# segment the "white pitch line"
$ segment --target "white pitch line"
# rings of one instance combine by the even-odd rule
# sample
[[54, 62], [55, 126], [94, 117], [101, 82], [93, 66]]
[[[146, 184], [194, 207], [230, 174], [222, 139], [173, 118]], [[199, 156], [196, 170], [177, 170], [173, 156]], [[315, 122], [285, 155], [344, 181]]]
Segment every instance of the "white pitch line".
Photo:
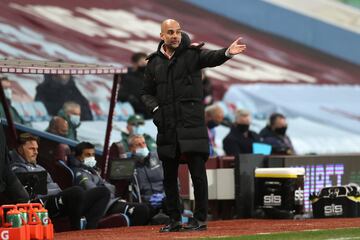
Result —
[[347, 240], [360, 239], [360, 237], [340, 237], [338, 238], [328, 238], [324, 240]]

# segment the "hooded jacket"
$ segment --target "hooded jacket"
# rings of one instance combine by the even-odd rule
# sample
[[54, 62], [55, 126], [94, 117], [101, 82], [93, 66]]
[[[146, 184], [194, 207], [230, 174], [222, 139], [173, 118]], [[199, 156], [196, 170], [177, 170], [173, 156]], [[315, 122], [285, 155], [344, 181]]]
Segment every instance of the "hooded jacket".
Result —
[[209, 151], [208, 135], [204, 117], [204, 106], [202, 102], [203, 96], [203, 89], [201, 77], [201, 69], [207, 67], [214, 67], [222, 64], [230, 58], [225, 56], [226, 48], [219, 50], [206, 50], [200, 49], [204, 44], [194, 45], [190, 44], [190, 40], [187, 34], [182, 33], [182, 39], [180, 45], [175, 51], [173, 56], [169, 59], [161, 52], [161, 48], [164, 42], [160, 41], [157, 51], [152, 54], [148, 57], [148, 63], [145, 72], [145, 78], [144, 87], [142, 91], [142, 100], [151, 113], [158, 106], [160, 107], [154, 112], [153, 121], [158, 130], [157, 141], [159, 159], [176, 157], [177, 147], [180, 153], [196, 152], [208, 155]]

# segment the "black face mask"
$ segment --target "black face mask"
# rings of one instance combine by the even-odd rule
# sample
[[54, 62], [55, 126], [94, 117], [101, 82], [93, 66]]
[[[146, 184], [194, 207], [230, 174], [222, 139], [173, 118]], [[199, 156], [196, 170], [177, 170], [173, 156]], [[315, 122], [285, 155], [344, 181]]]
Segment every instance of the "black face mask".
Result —
[[137, 69], [137, 71], [141, 73], [145, 73], [146, 66], [139, 66]]
[[282, 127], [280, 128], [276, 128], [274, 129], [275, 133], [276, 133], [283, 136], [286, 134], [287, 128], [288, 127]]
[[214, 121], [215, 120], [210, 120], [209, 122], [208, 120], [207, 127], [210, 129], [212, 129], [219, 125], [219, 124]]
[[249, 124], [237, 124], [236, 127], [241, 133], [244, 133], [248, 131], [249, 129]]

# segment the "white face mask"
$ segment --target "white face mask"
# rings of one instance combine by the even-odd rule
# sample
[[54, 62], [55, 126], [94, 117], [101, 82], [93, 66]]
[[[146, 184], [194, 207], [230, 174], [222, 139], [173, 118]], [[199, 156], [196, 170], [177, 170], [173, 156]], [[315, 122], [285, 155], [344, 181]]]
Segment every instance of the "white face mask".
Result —
[[6, 98], [8, 99], [12, 99], [12, 89], [8, 88], [6, 89], [4, 89], [4, 93]]
[[136, 151], [135, 155], [142, 158], [146, 157], [149, 153], [149, 151], [147, 147], [143, 147], [145, 148], [140, 148], [136, 149]]
[[94, 156], [90, 156], [92, 157], [88, 157], [84, 159], [83, 164], [92, 168], [93, 167], [96, 165], [97, 161], [96, 161]]
[[143, 125], [139, 125], [139, 126], [133, 128], [133, 134], [138, 135], [143, 135], [145, 132], [145, 127]]
[[78, 115], [71, 114], [69, 117], [72, 124], [76, 126], [80, 124], [80, 116]]

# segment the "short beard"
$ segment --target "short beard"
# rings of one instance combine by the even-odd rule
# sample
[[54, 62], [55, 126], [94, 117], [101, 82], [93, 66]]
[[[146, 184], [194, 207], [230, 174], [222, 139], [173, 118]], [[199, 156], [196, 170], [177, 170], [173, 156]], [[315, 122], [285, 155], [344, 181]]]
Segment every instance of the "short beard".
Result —
[[37, 164], [37, 160], [36, 159], [34, 160], [28, 160], [29, 163], [33, 164]]

